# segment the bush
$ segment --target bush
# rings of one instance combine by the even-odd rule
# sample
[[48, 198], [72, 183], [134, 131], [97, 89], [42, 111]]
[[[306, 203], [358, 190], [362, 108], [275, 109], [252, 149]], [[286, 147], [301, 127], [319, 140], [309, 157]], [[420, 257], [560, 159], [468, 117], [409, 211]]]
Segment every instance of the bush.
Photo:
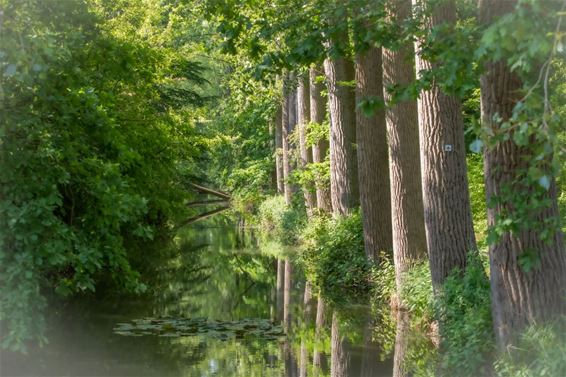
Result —
[[303, 244], [301, 252], [300, 259], [304, 267], [307, 277], [330, 303], [341, 304], [364, 297], [370, 292], [372, 277], [372, 266], [366, 257], [364, 248], [361, 217], [359, 211], [352, 214], [335, 219], [331, 219], [324, 217], [316, 217], [310, 220], [302, 235]]
[[263, 201], [259, 207], [259, 223], [261, 231], [280, 242], [286, 245], [297, 244], [299, 230], [305, 221], [305, 212], [294, 206], [287, 206], [282, 196], [272, 196]]
[[436, 303], [436, 312], [439, 320], [442, 339], [440, 361], [440, 369], [444, 375], [473, 376], [490, 374], [491, 364], [489, 355], [494, 351], [494, 341], [491, 315], [490, 294], [490, 286], [481, 261], [475, 253], [470, 253], [466, 270], [463, 276], [459, 271], [455, 271], [446, 279], [441, 293]]

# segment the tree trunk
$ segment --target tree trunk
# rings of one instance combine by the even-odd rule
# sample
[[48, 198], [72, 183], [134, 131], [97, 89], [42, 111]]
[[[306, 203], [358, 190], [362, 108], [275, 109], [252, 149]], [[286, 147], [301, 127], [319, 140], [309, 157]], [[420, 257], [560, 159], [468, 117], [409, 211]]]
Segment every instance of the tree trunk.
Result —
[[[326, 113], [326, 104], [324, 98], [322, 97], [323, 83], [316, 83], [317, 72], [323, 70], [319, 67], [311, 67], [309, 73], [310, 83], [309, 87], [310, 91], [310, 117], [311, 121], [316, 123], [321, 124], [325, 121]], [[328, 213], [332, 211], [330, 193], [330, 189], [318, 180], [316, 181], [316, 192], [317, 208], [324, 212]], [[329, 147], [328, 140], [322, 139], [312, 146], [313, 160], [314, 163], [322, 163], [325, 159]]]
[[284, 181], [282, 153], [282, 125], [283, 127], [282, 118], [282, 106], [278, 106], [275, 117], [275, 152], [276, 170], [277, 192], [279, 194], [284, 194]]
[[[307, 134], [307, 126], [310, 121], [310, 105], [309, 82], [309, 77], [304, 75], [299, 78], [297, 93], [298, 124], [299, 136], [300, 164], [301, 169], [307, 168], [308, 164], [313, 163], [312, 153], [312, 149], [308, 147], [306, 138]], [[313, 210], [316, 206], [316, 197], [312, 187], [304, 184], [302, 188], [305, 200], [305, 204], [308, 216], [312, 216]]]
[[283, 173], [283, 181], [285, 201], [287, 205], [291, 205], [292, 197], [292, 188], [289, 181], [291, 171], [290, 158], [291, 153], [289, 140], [290, 130], [290, 122], [293, 117], [294, 108], [291, 93], [289, 79], [289, 75], [287, 74], [284, 81], [283, 90], [282, 117], [282, 151]]
[[[476, 246], [468, 187], [466, 156], [466, 147], [464, 139], [464, 126], [460, 100], [453, 96], [443, 93], [437, 84], [433, 84], [431, 89], [421, 92], [418, 104], [419, 110], [421, 165], [425, 227], [433, 287], [437, 293], [445, 279], [453, 269], [458, 268], [463, 271], [466, 265], [467, 253], [476, 249]], [[431, 14], [425, 21], [428, 33], [436, 26], [446, 23], [453, 27], [456, 21], [456, 9], [453, 1], [445, 1], [433, 9]], [[417, 53], [416, 60], [417, 72], [434, 69], [433, 64], [423, 59]], [[416, 6], [427, 6], [430, 0], [412, 0]]]
[[[528, 229], [504, 233], [498, 241], [489, 247], [490, 265], [490, 276], [494, 327], [498, 344], [502, 349], [512, 342], [519, 331], [529, 325], [543, 323], [566, 314], [566, 255], [562, 233], [559, 229], [548, 242], [543, 242], [536, 231]], [[535, 158], [535, 153], [530, 147], [517, 147], [511, 134], [509, 139], [484, 150], [484, 162], [487, 202], [495, 201], [496, 205], [488, 209], [488, 226], [494, 226], [497, 218], [513, 211], [512, 203], [494, 199], [510, 190], [529, 190], [529, 187], [517, 187], [516, 180]], [[483, 125], [497, 132], [500, 125], [492, 120], [496, 114], [504, 121], [510, 118], [513, 108], [523, 95], [521, 91], [523, 84], [518, 76], [511, 71], [504, 60], [487, 62], [481, 80], [481, 105]], [[480, 19], [483, 23], [488, 24], [513, 10], [516, 2], [512, 1], [484, 0], [480, 2]], [[552, 182], [543, 199], [549, 203], [548, 207], [540, 211], [530, 219], [540, 224], [551, 218], [559, 218], [556, 185]], [[526, 253], [533, 253], [539, 265], [526, 272], [520, 265], [519, 258]]]
[[[325, 60], [324, 65], [328, 89], [328, 97], [330, 113], [330, 159], [331, 193], [332, 206], [335, 215], [347, 214], [359, 204], [357, 161], [355, 146], [356, 139], [355, 110], [355, 94], [353, 88], [342, 83], [354, 80], [354, 69], [352, 61], [346, 57], [332, 57]], [[347, 36], [342, 36], [343, 40], [347, 40]]]
[[285, 264], [284, 260], [277, 258], [277, 269], [276, 292], [276, 299], [277, 297], [276, 306], [276, 318], [277, 322], [281, 322], [283, 319], [284, 290], [285, 270]]
[[[421, 182], [418, 127], [417, 104], [415, 100], [406, 100], [392, 105], [388, 103], [386, 110], [387, 136], [389, 147], [393, 246], [397, 288], [401, 288], [404, 274], [414, 261], [424, 259], [426, 255], [426, 238], [425, 234]], [[412, 43], [407, 43], [395, 50], [383, 49], [383, 79], [385, 88], [394, 85], [406, 85], [414, 81], [415, 76], [413, 60], [414, 50]], [[392, 22], [399, 23], [411, 16], [411, 0], [389, 0], [388, 5], [388, 13]], [[386, 89], [384, 94], [387, 102], [391, 101], [392, 97]]]
[[[365, 252], [369, 260], [376, 260], [379, 251], [392, 250], [392, 240], [389, 165], [386, 134], [387, 133], [384, 108], [380, 106], [371, 117], [366, 117], [358, 106], [356, 116], [357, 157], [358, 165], [360, 201], [363, 221]], [[358, 54], [356, 58], [356, 99], [358, 103], [365, 99], [383, 100], [382, 66], [381, 49], [373, 47], [367, 51]]]

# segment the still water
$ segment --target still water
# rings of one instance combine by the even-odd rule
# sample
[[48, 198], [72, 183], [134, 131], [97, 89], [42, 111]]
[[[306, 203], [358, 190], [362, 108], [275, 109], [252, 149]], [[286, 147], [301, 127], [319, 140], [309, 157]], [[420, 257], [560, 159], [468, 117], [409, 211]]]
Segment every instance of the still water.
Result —
[[107, 294], [103, 297], [87, 298], [53, 307], [48, 316], [49, 330], [49, 344], [39, 349], [31, 350], [28, 356], [2, 354], [0, 368], [1, 376], [261, 376], [399, 376], [403, 373], [395, 366], [399, 351], [394, 348], [404, 345], [402, 339], [395, 342], [395, 327], [379, 325], [370, 313], [370, 306], [353, 306], [335, 313], [312, 294], [300, 271], [292, 262], [293, 251], [276, 244], [256, 240], [252, 233], [230, 226], [208, 226], [200, 224], [181, 231], [174, 242], [158, 261], [150, 273], [150, 291], [142, 296], [126, 298]]

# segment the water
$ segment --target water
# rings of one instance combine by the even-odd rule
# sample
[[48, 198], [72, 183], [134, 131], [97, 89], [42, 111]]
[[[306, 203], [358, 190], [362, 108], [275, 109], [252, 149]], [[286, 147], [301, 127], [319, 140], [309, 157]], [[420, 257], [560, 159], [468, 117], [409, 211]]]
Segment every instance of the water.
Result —
[[[177, 237], [174, 249], [165, 253], [165, 257], [152, 259], [151, 290], [144, 296], [127, 298], [109, 295], [80, 299], [72, 303], [52, 305], [48, 318], [50, 343], [43, 348], [31, 350], [28, 356], [2, 353], [0, 372], [2, 376], [288, 376], [401, 376], [400, 371], [393, 367], [395, 326], [377, 325], [367, 306], [355, 306], [334, 314], [315, 298], [305, 300], [305, 282], [300, 271], [283, 255], [293, 252], [275, 244], [257, 242], [251, 233], [229, 226], [205, 228], [201, 226], [184, 229]], [[324, 309], [324, 321], [317, 317], [317, 308]]]

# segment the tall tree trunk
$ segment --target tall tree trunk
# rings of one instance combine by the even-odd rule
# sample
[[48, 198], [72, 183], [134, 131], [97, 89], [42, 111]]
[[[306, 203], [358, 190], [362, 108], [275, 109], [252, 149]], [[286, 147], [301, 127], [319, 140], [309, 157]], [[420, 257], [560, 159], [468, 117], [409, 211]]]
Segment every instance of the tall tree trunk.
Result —
[[275, 116], [275, 152], [276, 170], [277, 190], [278, 194], [284, 194], [284, 182], [283, 165], [282, 136], [282, 125], [283, 127], [282, 118], [283, 114], [282, 110], [282, 106], [278, 106]]
[[[404, 274], [414, 261], [424, 259], [426, 255], [426, 238], [425, 234], [421, 182], [417, 106], [416, 100], [401, 101], [391, 106], [388, 102], [393, 98], [386, 89], [384, 94], [388, 105], [386, 109], [387, 137], [389, 146], [393, 247], [397, 288], [400, 292]], [[415, 80], [414, 65], [412, 61], [415, 52], [412, 43], [407, 43], [395, 50], [383, 49], [383, 81], [386, 88], [393, 85], [407, 85]], [[411, 15], [411, 0], [389, 0], [388, 5], [388, 11], [390, 20], [395, 23], [400, 23]]]
[[[548, 242], [542, 242], [536, 230], [529, 229], [504, 233], [500, 239], [489, 247], [492, 310], [495, 332], [499, 346], [503, 348], [513, 341], [515, 335], [526, 326], [547, 321], [566, 314], [566, 255], [562, 233], [559, 229]], [[535, 153], [530, 147], [517, 147], [511, 134], [509, 139], [484, 150], [484, 164], [487, 200], [496, 202], [495, 206], [488, 209], [488, 225], [493, 226], [499, 217], [513, 212], [513, 204], [495, 199], [511, 189], [520, 190], [530, 190], [526, 187], [517, 187], [516, 180], [535, 158]], [[486, 62], [481, 80], [481, 105], [483, 125], [498, 132], [499, 124], [493, 120], [496, 115], [505, 122], [511, 117], [513, 108], [523, 95], [521, 91], [523, 84], [518, 76], [511, 71], [504, 60]], [[513, 10], [516, 2], [512, 1], [484, 0], [480, 2], [480, 21], [489, 24]], [[556, 185], [552, 182], [543, 199], [550, 205], [529, 220], [542, 224], [550, 218], [559, 218]], [[520, 265], [519, 259], [526, 253], [534, 254], [539, 265], [526, 272]]]
[[290, 156], [291, 152], [290, 147], [289, 138], [291, 126], [291, 122], [294, 118], [294, 107], [292, 97], [292, 93], [289, 74], [287, 74], [284, 79], [283, 90], [282, 117], [282, 151], [283, 173], [284, 197], [287, 205], [291, 205], [292, 197], [292, 188], [289, 180], [291, 171]]
[[[357, 161], [355, 146], [356, 139], [355, 110], [355, 94], [353, 88], [342, 83], [354, 80], [354, 69], [353, 62], [347, 57], [330, 57], [325, 60], [324, 65], [327, 80], [330, 115], [330, 164], [331, 186], [331, 197], [334, 214], [339, 215], [347, 214], [359, 204]], [[341, 42], [347, 41], [347, 35], [341, 35]]]
[[[299, 76], [297, 92], [298, 125], [299, 137], [300, 163], [300, 168], [305, 169], [309, 164], [313, 162], [312, 155], [312, 148], [307, 146], [307, 126], [310, 121], [310, 104], [309, 81], [309, 77], [305, 75]], [[313, 215], [313, 210], [316, 206], [316, 197], [312, 187], [306, 186], [304, 185], [302, 188], [305, 201], [306, 210], [309, 217]]]
[[[460, 99], [442, 92], [434, 82], [431, 89], [421, 92], [418, 104], [419, 109], [421, 166], [423, 194], [425, 227], [433, 287], [437, 293], [445, 279], [453, 269], [458, 268], [463, 271], [466, 265], [467, 253], [476, 249], [468, 186], [464, 129]], [[448, 0], [435, 7], [425, 21], [425, 25], [429, 33], [437, 26], [446, 23], [453, 27], [456, 21], [456, 8], [453, 0]], [[432, 63], [424, 59], [417, 52], [416, 59], [417, 72], [434, 69], [440, 63]], [[416, 6], [426, 7], [431, 0], [412, 0]]]
[[[325, 121], [326, 113], [326, 104], [324, 99], [322, 96], [323, 84], [316, 82], [317, 73], [323, 69], [320, 67], [311, 67], [309, 72], [310, 86], [309, 84], [310, 94], [310, 117], [311, 121], [316, 123], [321, 124]], [[316, 192], [317, 208], [324, 212], [328, 213], [332, 211], [330, 193], [329, 187], [325, 187], [318, 179], [316, 185]], [[320, 163], [324, 161], [329, 147], [328, 140], [323, 139], [318, 141], [319, 142], [312, 146], [313, 160], [314, 163]]]
[[[358, 164], [360, 200], [363, 223], [365, 249], [367, 257], [371, 260], [375, 260], [379, 251], [392, 250], [392, 241], [389, 164], [386, 133], [385, 110], [381, 105], [370, 118], [365, 115], [359, 106], [357, 105], [356, 116], [357, 157]], [[381, 49], [372, 47], [368, 51], [359, 53], [356, 58], [356, 99], [358, 103], [364, 99], [383, 100], [382, 66]]]

